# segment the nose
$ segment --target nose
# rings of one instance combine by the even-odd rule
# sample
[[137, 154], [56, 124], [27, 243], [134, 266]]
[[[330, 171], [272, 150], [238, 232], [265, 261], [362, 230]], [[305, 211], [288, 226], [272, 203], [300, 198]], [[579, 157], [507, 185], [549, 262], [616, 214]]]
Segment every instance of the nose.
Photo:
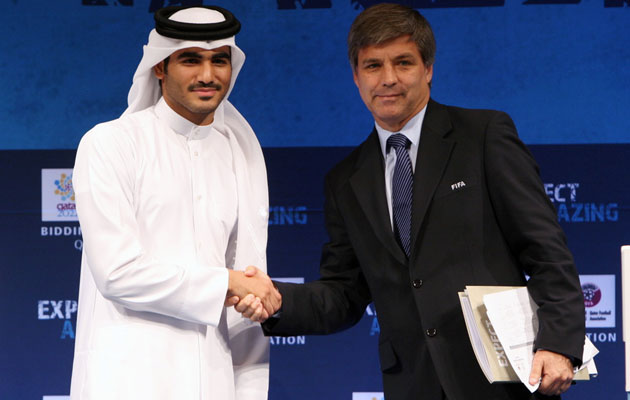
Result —
[[214, 75], [213, 66], [211, 62], [208, 61], [201, 64], [198, 79], [201, 82], [207, 83], [211, 83], [213, 81]]
[[397, 81], [397, 77], [396, 72], [394, 66], [390, 63], [386, 63], [383, 65], [382, 74], [382, 82], [383, 86], [390, 87], [394, 86], [395, 85]]

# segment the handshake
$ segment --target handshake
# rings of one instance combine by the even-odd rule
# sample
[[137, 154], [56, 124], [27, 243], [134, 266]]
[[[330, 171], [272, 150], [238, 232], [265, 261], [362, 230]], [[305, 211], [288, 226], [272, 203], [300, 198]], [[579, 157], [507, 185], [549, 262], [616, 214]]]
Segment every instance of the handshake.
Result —
[[282, 297], [271, 280], [268, 275], [253, 266], [248, 266], [245, 271], [239, 271], [229, 270], [229, 276], [228, 289], [225, 302], [226, 307], [234, 306], [235, 310], [240, 313], [245, 317], [255, 322], [263, 322], [273, 315], [280, 309], [282, 302]]

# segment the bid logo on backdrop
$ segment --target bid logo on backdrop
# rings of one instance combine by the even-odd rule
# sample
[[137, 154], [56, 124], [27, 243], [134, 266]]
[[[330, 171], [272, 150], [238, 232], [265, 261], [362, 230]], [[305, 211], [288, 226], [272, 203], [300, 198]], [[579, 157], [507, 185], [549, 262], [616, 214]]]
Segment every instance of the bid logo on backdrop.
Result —
[[42, 169], [41, 175], [42, 179], [41, 183], [42, 203], [42, 221], [78, 221], [76, 211], [76, 207], [74, 191], [72, 185], [72, 169]]
[[353, 400], [384, 400], [384, 393], [382, 392], [353, 392], [352, 399]]
[[580, 275], [580, 281], [584, 297], [586, 328], [615, 328], [615, 275]]

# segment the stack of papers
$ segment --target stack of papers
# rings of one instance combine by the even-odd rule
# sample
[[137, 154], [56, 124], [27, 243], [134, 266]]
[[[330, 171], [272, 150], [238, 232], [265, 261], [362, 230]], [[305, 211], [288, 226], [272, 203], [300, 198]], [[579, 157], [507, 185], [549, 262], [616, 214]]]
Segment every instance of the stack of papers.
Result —
[[[482, 369], [489, 382], [522, 382], [533, 393], [540, 384], [530, 385], [529, 378], [533, 357], [534, 340], [538, 331], [537, 306], [529, 295], [526, 287], [487, 286], [467, 286], [465, 292], [459, 292], [462, 308], [473, 350]], [[597, 373], [593, 357], [599, 352], [586, 336], [583, 357], [583, 365], [575, 371], [574, 380], [588, 380], [589, 376]]]

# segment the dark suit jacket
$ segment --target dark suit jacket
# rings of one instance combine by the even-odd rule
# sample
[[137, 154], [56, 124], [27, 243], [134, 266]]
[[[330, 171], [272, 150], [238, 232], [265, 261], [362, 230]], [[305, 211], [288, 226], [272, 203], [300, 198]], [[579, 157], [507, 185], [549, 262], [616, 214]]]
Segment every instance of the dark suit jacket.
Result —
[[486, 110], [470, 110], [442, 105], [430, 100], [424, 119], [414, 176], [411, 256], [408, 261], [395, 239], [389, 219], [385, 192], [383, 159], [376, 130], [363, 143], [328, 173], [325, 185], [326, 200], [325, 215], [330, 241], [324, 245], [321, 261], [321, 280], [300, 285], [277, 283], [284, 300], [281, 317], [264, 323], [268, 335], [325, 334], [341, 330], [355, 324], [362, 316], [368, 303], [374, 302], [380, 325], [379, 353], [386, 399], [441, 399], [442, 388], [449, 400], [545, 398], [532, 396], [522, 384], [489, 384], [478, 365], [468, 338], [457, 293], [469, 285], [526, 285], [538, 306], [540, 327], [535, 346], [581, 359], [585, 332], [583, 297], [577, 273], [553, 207], [544, 191], [536, 163], [524, 144], [519, 140], [513, 122], [505, 113]]

